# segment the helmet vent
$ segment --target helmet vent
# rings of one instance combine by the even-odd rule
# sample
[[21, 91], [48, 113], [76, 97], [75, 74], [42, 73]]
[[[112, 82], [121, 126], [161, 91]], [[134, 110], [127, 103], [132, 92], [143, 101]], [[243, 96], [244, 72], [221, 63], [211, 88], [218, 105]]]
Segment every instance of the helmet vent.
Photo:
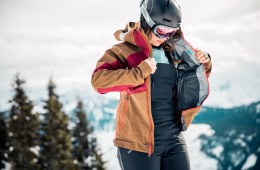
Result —
[[164, 18], [162, 19], [167, 22], [171, 22], [171, 20]]

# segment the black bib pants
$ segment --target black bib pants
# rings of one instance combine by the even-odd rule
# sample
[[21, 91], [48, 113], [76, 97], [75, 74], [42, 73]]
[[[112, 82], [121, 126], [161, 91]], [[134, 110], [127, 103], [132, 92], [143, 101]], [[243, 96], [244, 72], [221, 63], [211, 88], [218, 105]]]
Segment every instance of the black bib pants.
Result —
[[122, 170], [190, 170], [190, 165], [188, 152], [185, 140], [177, 121], [176, 107], [173, 103], [173, 96], [175, 92], [177, 73], [176, 68], [171, 64], [157, 63], [157, 69], [155, 73], [151, 75], [152, 82], [151, 80], [152, 110], [152, 114], [155, 127], [154, 134], [154, 143], [155, 141], [154, 152], [150, 157], [145, 153], [127, 149], [118, 146], [117, 155], [120, 166]]

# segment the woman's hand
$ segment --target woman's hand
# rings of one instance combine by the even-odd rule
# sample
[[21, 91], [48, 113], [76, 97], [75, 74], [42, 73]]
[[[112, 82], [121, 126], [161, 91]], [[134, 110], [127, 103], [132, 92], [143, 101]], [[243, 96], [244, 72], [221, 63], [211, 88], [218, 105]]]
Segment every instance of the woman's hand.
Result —
[[210, 57], [209, 57], [208, 53], [202, 51], [197, 49], [195, 49], [196, 54], [195, 54], [199, 62], [204, 64], [210, 61]]
[[152, 70], [151, 74], [153, 74], [157, 68], [156, 64], [157, 64], [154, 58], [149, 58], [151, 57], [147, 58], [146, 60], [143, 60], [150, 66]]

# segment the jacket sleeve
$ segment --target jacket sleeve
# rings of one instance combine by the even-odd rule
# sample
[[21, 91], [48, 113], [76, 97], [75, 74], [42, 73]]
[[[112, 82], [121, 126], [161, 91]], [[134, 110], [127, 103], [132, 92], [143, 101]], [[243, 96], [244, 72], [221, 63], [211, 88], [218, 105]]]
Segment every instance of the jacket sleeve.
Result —
[[137, 65], [137, 67], [134, 67], [130, 69], [127, 68], [127, 61], [122, 55], [116, 47], [112, 47], [111, 49], [106, 50], [105, 54], [100, 58], [96, 65], [96, 67], [93, 73], [92, 72], [91, 82], [93, 89], [101, 94], [105, 94], [105, 93], [118, 91], [118, 92], [126, 90], [128, 88], [137, 86], [144, 83], [145, 78], [149, 75], [152, 71], [150, 67], [144, 60]]

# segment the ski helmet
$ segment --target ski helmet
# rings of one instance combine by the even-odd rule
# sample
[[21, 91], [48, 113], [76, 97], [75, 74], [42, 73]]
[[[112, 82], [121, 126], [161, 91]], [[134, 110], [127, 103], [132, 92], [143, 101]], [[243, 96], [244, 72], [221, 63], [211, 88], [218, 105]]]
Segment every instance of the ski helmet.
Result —
[[175, 0], [141, 0], [140, 6], [141, 8], [141, 15], [143, 15], [147, 23], [150, 27], [152, 29], [157, 26], [160, 25], [161, 25], [173, 28], [179, 28], [181, 23], [182, 14], [181, 13], [181, 9], [180, 7]]

